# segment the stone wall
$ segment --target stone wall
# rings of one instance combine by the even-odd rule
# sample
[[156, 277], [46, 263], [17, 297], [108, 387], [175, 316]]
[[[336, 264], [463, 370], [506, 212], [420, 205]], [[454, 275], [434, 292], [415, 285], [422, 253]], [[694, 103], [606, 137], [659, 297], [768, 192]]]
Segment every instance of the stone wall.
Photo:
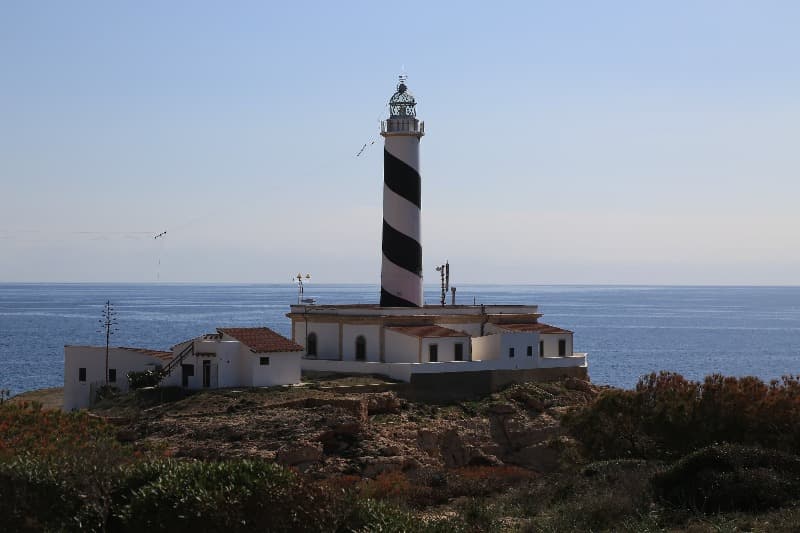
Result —
[[588, 380], [588, 367], [567, 367], [565, 368], [543, 368], [520, 370], [492, 370], [480, 371], [415, 374], [411, 375], [410, 386], [406, 389], [398, 392], [408, 399], [414, 401], [432, 403], [446, 403], [480, 397], [494, 392], [514, 383], [520, 383], [532, 381], [553, 381], [569, 377]]

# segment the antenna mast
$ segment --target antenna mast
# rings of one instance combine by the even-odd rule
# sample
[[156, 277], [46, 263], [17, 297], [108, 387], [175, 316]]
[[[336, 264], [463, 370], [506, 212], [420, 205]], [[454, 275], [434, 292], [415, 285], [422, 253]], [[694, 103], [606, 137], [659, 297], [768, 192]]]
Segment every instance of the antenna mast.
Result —
[[441, 280], [441, 296], [440, 301], [443, 308], [446, 304], [446, 300], [447, 294], [449, 290], [449, 279], [450, 275], [449, 270], [449, 261], [446, 261], [445, 265], [437, 266], [435, 271], [440, 272]]
[[303, 299], [304, 289], [303, 280], [305, 279], [307, 280], [311, 278], [311, 275], [307, 273], [304, 275], [299, 273], [293, 278], [297, 280], [298, 288], [298, 304], [301, 304]]

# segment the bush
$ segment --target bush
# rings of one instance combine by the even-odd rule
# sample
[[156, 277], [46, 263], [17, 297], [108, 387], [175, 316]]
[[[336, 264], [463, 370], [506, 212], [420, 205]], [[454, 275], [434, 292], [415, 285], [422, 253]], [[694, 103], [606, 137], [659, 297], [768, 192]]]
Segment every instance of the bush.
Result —
[[658, 444], [641, 427], [642, 411], [635, 391], [618, 390], [612, 389], [602, 393], [592, 405], [564, 416], [562, 422], [586, 448], [591, 456], [597, 459], [636, 458], [644, 458], [658, 456]]
[[416, 487], [412, 485], [407, 476], [403, 473], [399, 471], [383, 472], [374, 479], [366, 479], [360, 484], [359, 491], [362, 496], [373, 499], [382, 500], [391, 500], [403, 502], [410, 499], [415, 491]]
[[118, 461], [131, 453], [123, 446], [117, 442], [113, 428], [99, 418], [91, 417], [85, 412], [67, 413], [57, 410], [43, 410], [39, 404], [16, 403], [5, 403], [0, 408], [0, 460], [12, 458], [24, 452], [40, 458], [57, 457], [85, 457], [90, 458], [114, 456], [108, 460]]
[[586, 447], [591, 456], [597, 459], [632, 458], [678, 458], [693, 450], [719, 442], [766, 446], [787, 451], [800, 448], [800, 382], [797, 377], [788, 376], [767, 385], [757, 378], [749, 377], [738, 378], [715, 375], [707, 376], [702, 383], [688, 380], [677, 374], [663, 372], [642, 377], [633, 391], [613, 390], [604, 391], [593, 403], [566, 416], [563, 422]]
[[[319, 531], [328, 529], [336, 522], [337, 510], [332, 499], [288, 470], [271, 463], [241, 460], [216, 463], [197, 462], [183, 463], [167, 460], [160, 464], [138, 467], [128, 472], [116, 494], [116, 501], [122, 504], [113, 510], [115, 531], [138, 531], [153, 530], [222, 532], [235, 531]], [[126, 497], [126, 488], [133, 491]]]
[[345, 516], [339, 531], [382, 533], [403, 533], [411, 531], [421, 531], [422, 527], [416, 521], [411, 514], [385, 502], [380, 502], [370, 498], [355, 498], [350, 502], [349, 513]]
[[104, 385], [99, 387], [96, 391], [95, 396], [95, 403], [108, 399], [114, 398], [120, 395], [120, 391], [117, 387], [110, 385]]
[[800, 488], [800, 457], [773, 450], [733, 445], [721, 445], [703, 448], [683, 458], [666, 471], [653, 477], [653, 485], [658, 496], [673, 505], [686, 506], [706, 512], [733, 511], [759, 511], [780, 506], [794, 500]]
[[133, 461], [133, 454], [130, 448], [118, 442], [113, 428], [103, 421], [84, 412], [66, 413], [56, 410], [43, 410], [39, 404], [7, 404], [0, 405], [0, 515], [12, 525], [11, 530], [102, 530], [109, 505], [108, 495], [119, 465]]
[[61, 470], [49, 462], [28, 457], [17, 457], [10, 461], [0, 464], [0, 513], [5, 531], [99, 531], [103, 529], [103, 512], [104, 502], [86, 498], [77, 487], [65, 478]]
[[166, 371], [162, 368], [155, 368], [157, 369], [137, 372], [133, 371], [127, 373], [127, 378], [131, 389], [138, 389], [146, 387], [153, 387], [158, 386], [161, 381], [166, 377]]
[[504, 492], [515, 486], [525, 485], [538, 476], [534, 471], [511, 465], [502, 466], [482, 466], [464, 467], [455, 469], [449, 473], [448, 478], [447, 488], [442, 490], [450, 497], [473, 496], [485, 496], [490, 494]]

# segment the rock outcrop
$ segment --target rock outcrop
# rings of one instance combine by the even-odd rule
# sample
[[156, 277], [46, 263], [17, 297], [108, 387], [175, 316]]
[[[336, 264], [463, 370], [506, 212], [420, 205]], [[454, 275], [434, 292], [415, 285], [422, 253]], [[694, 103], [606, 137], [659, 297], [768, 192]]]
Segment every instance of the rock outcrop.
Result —
[[419, 471], [434, 472], [473, 466], [496, 466], [507, 463], [541, 471], [558, 469], [561, 446], [554, 445], [565, 438], [558, 420], [569, 407], [591, 401], [598, 391], [590, 382], [567, 378], [562, 384], [517, 384], [478, 402], [441, 407], [401, 400], [393, 393], [336, 393], [310, 389], [291, 389], [284, 391], [216, 391], [199, 393], [179, 401], [141, 411], [128, 425], [119, 424], [119, 438], [136, 446], [159, 446], [171, 455], [219, 460], [246, 457], [267, 459], [311, 473], [317, 477], [347, 474], [375, 477], [385, 473]]

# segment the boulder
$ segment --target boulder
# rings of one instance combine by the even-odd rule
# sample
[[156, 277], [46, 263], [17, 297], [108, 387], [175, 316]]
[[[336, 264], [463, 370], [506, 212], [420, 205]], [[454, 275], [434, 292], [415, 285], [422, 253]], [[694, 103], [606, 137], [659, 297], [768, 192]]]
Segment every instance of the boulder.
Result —
[[560, 455], [559, 451], [549, 446], [545, 441], [531, 446], [526, 447], [509, 454], [504, 457], [505, 462], [535, 470], [541, 472], [546, 473], [555, 471], [559, 469], [559, 459]]
[[367, 403], [367, 408], [369, 416], [370, 415], [392, 413], [398, 413], [401, 408], [401, 402], [394, 393], [388, 392], [386, 393], [376, 394], [369, 397]]
[[417, 436], [417, 444], [421, 450], [432, 456], [438, 452], [439, 448], [438, 444], [439, 440], [438, 435], [432, 431], [423, 429], [419, 429]]
[[555, 419], [547, 414], [543, 413], [531, 419], [522, 416], [506, 418], [502, 420], [504, 434], [508, 442], [508, 446], [513, 449], [523, 448], [546, 440], [552, 437], [557, 436], [563, 433], [563, 429]]
[[516, 410], [512, 404], [506, 403], [497, 402], [489, 405], [488, 409], [489, 415], [510, 415], [516, 413]]
[[597, 388], [588, 381], [587, 381], [572, 377], [567, 377], [563, 383], [565, 388], [569, 390], [573, 390], [583, 392], [593, 396], [597, 395], [598, 391]]
[[394, 445], [385, 446], [380, 448], [379, 451], [380, 455], [389, 457], [402, 455], [399, 447]]
[[376, 458], [368, 458], [365, 462], [365, 464], [361, 474], [365, 477], [374, 478], [381, 474], [389, 472], [402, 471], [408, 461], [406, 457], [378, 457]]
[[322, 444], [324, 453], [328, 454], [341, 452], [347, 449], [361, 438], [363, 427], [359, 422], [353, 421], [335, 424], [320, 435], [317, 440]]
[[466, 465], [470, 458], [470, 454], [467, 448], [464, 444], [458, 432], [454, 429], [450, 429], [443, 434], [440, 448], [442, 457], [446, 467], [460, 467]]
[[305, 442], [294, 445], [285, 445], [277, 451], [275, 459], [277, 463], [287, 466], [296, 466], [305, 463], [310, 463], [319, 461], [322, 456], [322, 446], [317, 443]]
[[480, 453], [472, 456], [467, 463], [468, 466], [502, 466], [504, 463], [494, 455], [489, 455]]

